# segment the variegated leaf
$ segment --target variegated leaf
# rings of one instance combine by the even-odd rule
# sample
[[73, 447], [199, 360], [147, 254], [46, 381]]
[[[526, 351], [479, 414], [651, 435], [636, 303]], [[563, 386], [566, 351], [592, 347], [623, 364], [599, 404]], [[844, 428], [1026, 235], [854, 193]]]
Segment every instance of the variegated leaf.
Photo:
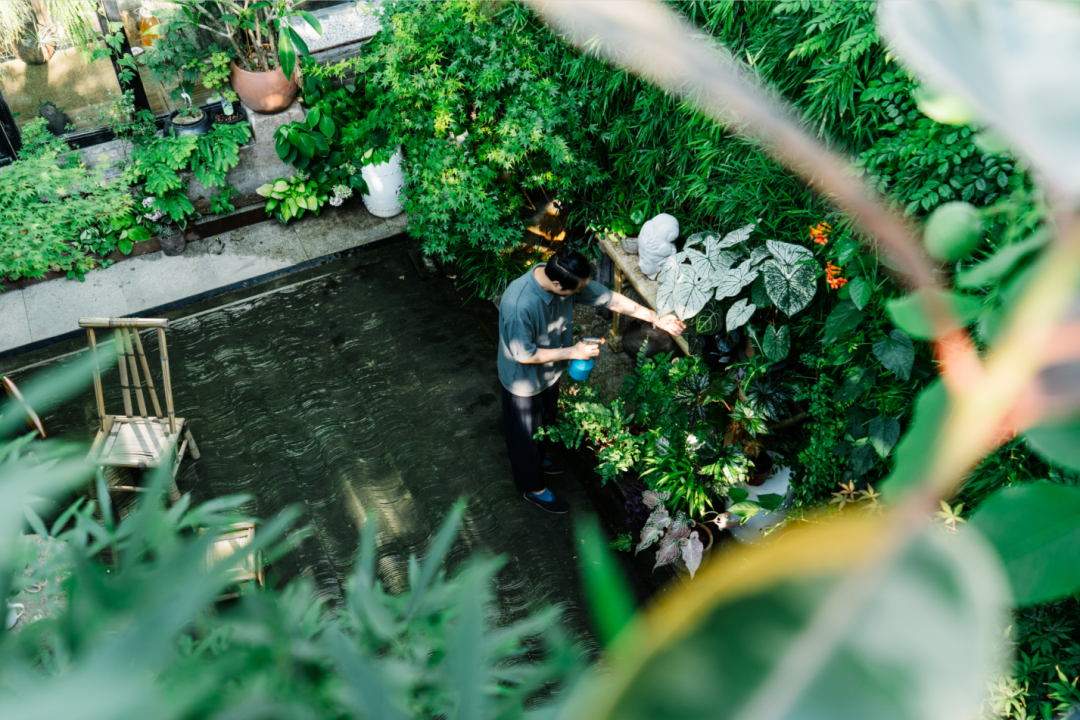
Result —
[[681, 319], [685, 321], [697, 314], [711, 297], [714, 283], [708, 282], [698, 282], [696, 269], [691, 265], [677, 264], [668, 274], [666, 279], [657, 290], [657, 313], [662, 316], [673, 312]]
[[679, 540], [689, 537], [691, 529], [695, 523], [690, 520], [680, 511], [676, 516], [668, 532], [667, 538], [665, 538], [665, 542], [670, 539], [671, 542], [676, 542]]
[[672, 563], [679, 557], [680, 551], [679, 545], [677, 539], [673, 540], [670, 532], [662, 542], [657, 552], [654, 570], [658, 567]]
[[720, 241], [720, 248], [730, 247], [745, 242], [756, 227], [756, 223], [751, 223], [728, 234]]
[[647, 520], [647, 524], [651, 524], [655, 525], [662, 530], [670, 526], [673, 523], [666, 508], [662, 506], [657, 508], [652, 512]]
[[741, 299], [733, 304], [729, 310], [726, 319], [727, 328], [729, 332], [745, 324], [750, 318], [756, 310], [756, 306], [752, 304], [746, 299]]
[[803, 246], [775, 241], [768, 240], [766, 244], [770, 252], [779, 263], [789, 265], [794, 265], [808, 262], [812, 263], [814, 259], [811, 251]]
[[661, 529], [655, 525], [647, 523], [642, 530], [639, 544], [636, 547], [635, 554], [647, 548], [660, 539], [663, 533]]
[[658, 275], [657, 280], [659, 283], [663, 284], [673, 277], [675, 270], [686, 258], [685, 254], [681, 252], [668, 256]]
[[687, 540], [680, 541], [681, 556], [689, 572], [692, 580], [700, 564], [702, 559], [704, 547], [700, 539], [697, 531], [693, 531]]
[[709, 243], [715, 243], [720, 241], [720, 235], [712, 230], [703, 232], [695, 233], [688, 237], [684, 247], [689, 248], [697, 246], [703, 248]]
[[717, 287], [715, 296], [717, 300], [735, 296], [744, 288], [754, 281], [758, 275], [758, 270], [752, 268], [752, 260], [747, 260], [737, 266], [729, 269], [722, 275]]
[[812, 265], [808, 263], [788, 264], [771, 259], [762, 265], [762, 270], [766, 292], [773, 303], [789, 317], [800, 311], [807, 306], [816, 293], [816, 280]]
[[767, 246], [759, 246], [751, 250], [750, 263], [755, 266], [770, 257], [771, 254]]
[[642, 494], [642, 498], [645, 505], [650, 508], [657, 508], [670, 497], [670, 491], [663, 491], [647, 490]]

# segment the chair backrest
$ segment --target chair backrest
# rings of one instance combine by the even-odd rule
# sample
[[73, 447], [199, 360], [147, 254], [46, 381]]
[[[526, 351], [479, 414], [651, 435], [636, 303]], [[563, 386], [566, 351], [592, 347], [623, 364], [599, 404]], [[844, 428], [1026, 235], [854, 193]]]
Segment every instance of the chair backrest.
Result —
[[[168, 325], [168, 319], [128, 318], [80, 318], [79, 325], [87, 330], [89, 344], [94, 360], [94, 387], [99, 419], [99, 427], [104, 431], [106, 414], [101, 379], [101, 369], [98, 361], [96, 329], [113, 329], [125, 415], [129, 417], [136, 417], [132, 403], [133, 388], [139, 411], [138, 417], [154, 417], [168, 422], [170, 433], [177, 433], [173, 403], [165, 331]], [[162, 367], [162, 384], [165, 396], [165, 413], [163, 414], [138, 330], [156, 328]], [[154, 412], [153, 416], [148, 414], [142, 383], [144, 378]]]

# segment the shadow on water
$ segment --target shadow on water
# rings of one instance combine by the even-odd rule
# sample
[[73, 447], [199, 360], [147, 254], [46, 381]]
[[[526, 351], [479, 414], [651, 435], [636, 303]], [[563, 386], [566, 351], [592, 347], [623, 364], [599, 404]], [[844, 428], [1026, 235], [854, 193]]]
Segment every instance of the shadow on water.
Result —
[[[408, 555], [425, 550], [449, 506], [462, 494], [470, 498], [460, 540], [450, 553], [451, 568], [473, 552], [505, 555], [509, 561], [497, 580], [498, 613], [505, 622], [552, 604], [564, 607], [566, 626], [590, 651], [596, 648], [580, 589], [571, 516], [550, 516], [524, 502], [513, 486], [501, 426], [500, 389], [490, 334], [491, 312], [484, 318], [464, 305], [449, 279], [423, 272], [409, 256], [416, 244], [411, 239], [367, 251], [278, 280], [267, 286], [197, 304], [172, 314], [168, 339], [177, 414], [188, 418], [203, 455], [201, 461], [186, 460], [177, 483], [197, 501], [234, 493], [248, 493], [254, 498], [246, 511], [267, 519], [289, 505], [299, 503], [314, 534], [272, 568], [280, 580], [309, 575], [327, 598], [338, 598], [357, 553], [359, 527], [368, 513], [378, 516], [381, 574], [391, 592], [406, 587]], [[95, 422], [91, 389], [44, 419], [52, 435], [89, 441]], [[592, 505], [572, 473], [552, 480], [551, 487], [571, 500], [576, 513], [593, 512]], [[121, 408], [116, 373], [106, 377], [110, 408]], [[156, 362], [156, 341], [146, 336], [147, 350]]]

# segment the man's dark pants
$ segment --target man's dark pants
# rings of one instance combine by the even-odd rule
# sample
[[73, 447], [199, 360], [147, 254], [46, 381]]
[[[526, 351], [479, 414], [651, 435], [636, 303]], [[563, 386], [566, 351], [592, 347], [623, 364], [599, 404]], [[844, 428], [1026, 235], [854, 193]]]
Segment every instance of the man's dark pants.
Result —
[[553, 424], [555, 420], [559, 387], [557, 382], [550, 387], [535, 396], [525, 397], [515, 395], [503, 388], [502, 401], [504, 429], [515, 485], [520, 492], [538, 492], [546, 487], [542, 474], [546, 442], [536, 441], [533, 436], [540, 427]]

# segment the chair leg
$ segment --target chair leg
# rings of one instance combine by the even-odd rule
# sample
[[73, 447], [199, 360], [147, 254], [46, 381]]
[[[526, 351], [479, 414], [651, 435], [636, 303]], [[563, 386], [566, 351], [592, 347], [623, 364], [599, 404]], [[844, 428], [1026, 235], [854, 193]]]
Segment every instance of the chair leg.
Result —
[[191, 435], [190, 429], [185, 426], [184, 436], [187, 441], [191, 456], [195, 460], [200, 459], [201, 455], [198, 449], [192, 434]]

